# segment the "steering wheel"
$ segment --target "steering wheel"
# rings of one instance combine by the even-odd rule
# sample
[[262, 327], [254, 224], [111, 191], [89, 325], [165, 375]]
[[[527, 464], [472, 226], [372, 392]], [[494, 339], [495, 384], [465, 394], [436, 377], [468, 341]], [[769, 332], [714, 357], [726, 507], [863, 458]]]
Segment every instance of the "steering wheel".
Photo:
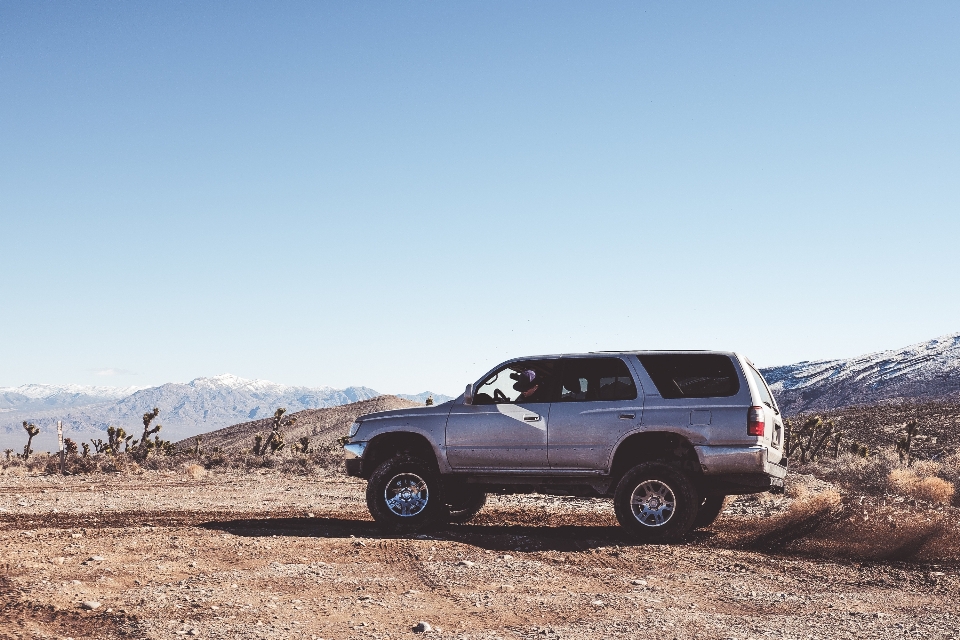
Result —
[[508, 398], [505, 395], [500, 389], [495, 389], [493, 396], [495, 402], [509, 402]]

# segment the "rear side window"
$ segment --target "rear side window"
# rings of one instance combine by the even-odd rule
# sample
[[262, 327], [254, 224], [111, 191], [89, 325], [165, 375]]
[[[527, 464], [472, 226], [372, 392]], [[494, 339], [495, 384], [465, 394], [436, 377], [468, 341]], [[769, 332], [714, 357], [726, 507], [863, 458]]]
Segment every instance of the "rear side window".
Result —
[[655, 354], [638, 356], [641, 363], [651, 377], [661, 396], [666, 399], [689, 398], [726, 397], [736, 395], [741, 387], [734, 364], [728, 356], [713, 354]]
[[749, 372], [753, 377], [762, 401], [772, 408], [774, 408], [775, 404], [772, 396], [761, 374], [754, 367], [750, 366], [748, 368]]
[[561, 381], [562, 385], [560, 401], [632, 400], [637, 398], [637, 389], [632, 376], [625, 362], [618, 358], [570, 358], [563, 361]]

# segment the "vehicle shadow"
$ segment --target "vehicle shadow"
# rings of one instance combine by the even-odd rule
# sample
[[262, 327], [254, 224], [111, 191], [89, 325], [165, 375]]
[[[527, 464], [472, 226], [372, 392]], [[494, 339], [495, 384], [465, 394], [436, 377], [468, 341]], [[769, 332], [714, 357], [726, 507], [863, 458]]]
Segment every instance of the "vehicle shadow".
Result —
[[[632, 538], [620, 526], [590, 525], [562, 525], [558, 526], [511, 524], [468, 524], [437, 527], [415, 534], [387, 534], [371, 520], [329, 517], [309, 518], [274, 518], [206, 521], [198, 526], [240, 536], [258, 537], [265, 536], [388, 539], [428, 539], [460, 542], [493, 551], [550, 551], [573, 552], [608, 546], [639, 546], [643, 544]], [[697, 533], [690, 537], [690, 542], [703, 538], [703, 534]]]

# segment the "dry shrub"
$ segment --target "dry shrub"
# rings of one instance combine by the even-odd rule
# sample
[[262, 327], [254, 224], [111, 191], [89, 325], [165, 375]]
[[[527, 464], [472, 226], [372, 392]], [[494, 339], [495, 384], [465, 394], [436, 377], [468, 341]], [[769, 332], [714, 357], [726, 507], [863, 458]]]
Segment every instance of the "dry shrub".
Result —
[[886, 487], [886, 478], [892, 470], [900, 466], [899, 458], [894, 451], [887, 449], [882, 449], [865, 458], [858, 455], [843, 453], [837, 459], [829, 458], [824, 458], [804, 466], [802, 470], [806, 473], [811, 473], [817, 477], [833, 483], [869, 493], [882, 493]]
[[204, 478], [207, 474], [207, 470], [202, 466], [198, 464], [194, 463], [184, 465], [184, 470], [185, 474], [189, 476], [193, 479], [199, 479]]
[[949, 482], [932, 474], [930, 469], [921, 469], [919, 464], [912, 468], [895, 469], [889, 473], [887, 480], [891, 490], [897, 493], [939, 504], [949, 504], [953, 497], [955, 490], [954, 486]]

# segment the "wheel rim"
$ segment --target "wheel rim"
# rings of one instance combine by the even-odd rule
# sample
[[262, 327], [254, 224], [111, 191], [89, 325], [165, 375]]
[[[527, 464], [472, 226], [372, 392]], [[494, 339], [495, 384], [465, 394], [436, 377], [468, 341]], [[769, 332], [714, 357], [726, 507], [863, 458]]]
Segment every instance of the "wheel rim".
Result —
[[395, 514], [401, 517], [412, 517], [421, 513], [426, 507], [429, 500], [429, 492], [426, 482], [418, 475], [411, 473], [403, 473], [395, 476], [387, 483], [384, 495], [387, 507]]
[[631, 496], [631, 511], [638, 522], [644, 526], [653, 527], [661, 527], [667, 524], [672, 518], [675, 512], [676, 504], [675, 494], [669, 486], [658, 480], [646, 480], [638, 485], [634, 490]]

